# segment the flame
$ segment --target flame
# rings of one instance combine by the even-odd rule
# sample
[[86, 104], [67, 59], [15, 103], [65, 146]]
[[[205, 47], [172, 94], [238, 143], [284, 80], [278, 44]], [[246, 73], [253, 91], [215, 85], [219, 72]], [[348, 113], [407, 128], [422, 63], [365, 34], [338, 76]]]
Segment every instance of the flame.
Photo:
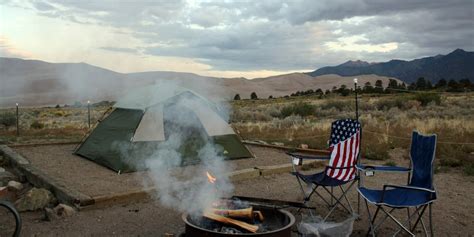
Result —
[[215, 183], [217, 179], [208, 172], [206, 172], [207, 177], [209, 182], [213, 184]]

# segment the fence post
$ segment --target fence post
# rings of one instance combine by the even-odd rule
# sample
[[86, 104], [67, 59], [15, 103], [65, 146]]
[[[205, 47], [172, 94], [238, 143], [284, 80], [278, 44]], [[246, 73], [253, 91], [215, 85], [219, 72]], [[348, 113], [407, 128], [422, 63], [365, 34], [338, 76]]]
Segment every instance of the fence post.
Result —
[[20, 104], [16, 103], [16, 132], [17, 138], [20, 134], [19, 133], [19, 105]]
[[88, 113], [88, 126], [90, 129], [91, 125], [90, 112], [90, 102], [88, 99], [87, 103]]

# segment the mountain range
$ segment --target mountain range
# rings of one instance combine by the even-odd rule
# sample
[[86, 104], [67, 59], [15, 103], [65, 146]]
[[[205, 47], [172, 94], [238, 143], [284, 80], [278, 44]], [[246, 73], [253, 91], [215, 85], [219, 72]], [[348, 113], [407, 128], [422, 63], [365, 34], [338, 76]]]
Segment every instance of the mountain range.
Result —
[[474, 52], [469, 52], [461, 49], [457, 49], [446, 55], [440, 55], [422, 58], [409, 61], [399, 60], [391, 60], [387, 62], [375, 63], [370, 63], [363, 61], [349, 61], [337, 66], [323, 67], [307, 74], [314, 77], [322, 75], [333, 74], [344, 76], [352, 76], [370, 74], [397, 78], [405, 82], [410, 83], [415, 82], [420, 76], [432, 82], [436, 82], [443, 78], [448, 80], [453, 79], [457, 80], [467, 78], [474, 79]]
[[[315, 90], [319, 88], [323, 90], [331, 89], [335, 86], [338, 87], [344, 84], [350, 87], [353, 83], [353, 77], [343, 77], [336, 75], [326, 75], [313, 77], [305, 73], [294, 73], [250, 80], [243, 78], [222, 78], [201, 76], [192, 73], [160, 71], [133, 73], [120, 73], [84, 63], [52, 63], [36, 60], [27, 60], [15, 58], [0, 58], [0, 107], [11, 107], [18, 103], [24, 106], [53, 105], [60, 104], [69, 104], [79, 101], [83, 103], [88, 100], [95, 102], [103, 100], [116, 100], [127, 93], [132, 89], [160, 82], [171, 82], [177, 85], [189, 88], [213, 100], [232, 99], [235, 94], [240, 94], [241, 98], [250, 98], [250, 94], [255, 91], [260, 98], [267, 98], [271, 95], [275, 97], [289, 95], [297, 91]], [[361, 83], [370, 82], [374, 85], [376, 80], [382, 80], [386, 86], [388, 82], [388, 77], [384, 77], [372, 75], [363, 75], [358, 77]]]
[[223, 78], [203, 76], [191, 73], [164, 71], [159, 71], [132, 73], [120, 73], [84, 63], [52, 63], [36, 60], [27, 60], [15, 58], [0, 58], [0, 107], [10, 107], [17, 103], [27, 106], [69, 104], [78, 101], [84, 102], [88, 100], [95, 102], [103, 100], [116, 100], [127, 93], [132, 89], [160, 82], [170, 82], [193, 90], [213, 100], [232, 99], [236, 93], [242, 98], [249, 98], [252, 92], [256, 92], [260, 98], [276, 97], [288, 95], [297, 91], [315, 90], [319, 88], [325, 90], [344, 85], [352, 88], [354, 75], [358, 78], [361, 85], [370, 82], [373, 86], [376, 80], [382, 80], [383, 84], [387, 86], [389, 78], [400, 79], [409, 83], [414, 81], [421, 76], [431, 80], [442, 78], [450, 79], [473, 78], [474, 62], [473, 57], [474, 53], [459, 49], [447, 55], [441, 55], [408, 61], [394, 60], [384, 63], [370, 63], [362, 61], [350, 61], [334, 67], [324, 67], [310, 73], [293, 73], [249, 80], [245, 78]]

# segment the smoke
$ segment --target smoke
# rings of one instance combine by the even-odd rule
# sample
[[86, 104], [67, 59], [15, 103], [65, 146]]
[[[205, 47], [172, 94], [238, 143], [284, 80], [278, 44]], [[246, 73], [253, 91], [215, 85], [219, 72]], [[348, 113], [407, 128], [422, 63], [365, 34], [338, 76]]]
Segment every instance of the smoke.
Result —
[[[227, 175], [231, 169], [224, 163], [223, 148], [213, 143], [212, 139], [208, 136], [199, 119], [193, 111], [201, 106], [209, 106], [201, 98], [182, 94], [171, 101], [167, 101], [164, 105], [163, 119], [164, 123], [165, 141], [159, 143], [155, 146], [143, 147], [149, 151], [140, 151], [150, 155], [145, 160], [144, 165], [148, 169], [147, 176], [143, 183], [145, 187], [153, 187], [156, 191], [153, 196], [163, 205], [179, 211], [194, 214], [199, 214], [216, 200], [223, 196], [229, 195], [233, 191], [233, 187]], [[214, 184], [207, 180], [206, 171], [218, 179]], [[174, 86], [170, 84], [160, 84], [171, 90], [175, 90]], [[182, 167], [183, 164], [195, 163], [196, 159], [200, 162], [196, 165]], [[219, 111], [223, 113], [228, 111]]]

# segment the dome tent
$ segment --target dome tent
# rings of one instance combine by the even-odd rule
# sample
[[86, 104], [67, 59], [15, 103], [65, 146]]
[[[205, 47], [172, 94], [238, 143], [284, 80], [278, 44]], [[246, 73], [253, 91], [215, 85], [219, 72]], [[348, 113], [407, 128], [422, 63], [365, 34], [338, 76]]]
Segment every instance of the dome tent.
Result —
[[221, 156], [230, 159], [254, 157], [241, 142], [239, 138], [223, 117], [222, 112], [217, 105], [194, 92], [184, 88], [159, 84], [135, 90], [116, 102], [112, 112], [96, 126], [90, 134], [76, 150], [76, 154], [116, 171], [129, 172], [146, 169], [145, 159], [156, 159], [153, 155], [157, 149], [169, 149], [168, 143], [174, 142], [175, 138], [181, 139], [174, 148], [182, 156], [182, 164], [191, 164], [199, 162], [198, 151], [203, 145], [210, 142], [215, 145]]

